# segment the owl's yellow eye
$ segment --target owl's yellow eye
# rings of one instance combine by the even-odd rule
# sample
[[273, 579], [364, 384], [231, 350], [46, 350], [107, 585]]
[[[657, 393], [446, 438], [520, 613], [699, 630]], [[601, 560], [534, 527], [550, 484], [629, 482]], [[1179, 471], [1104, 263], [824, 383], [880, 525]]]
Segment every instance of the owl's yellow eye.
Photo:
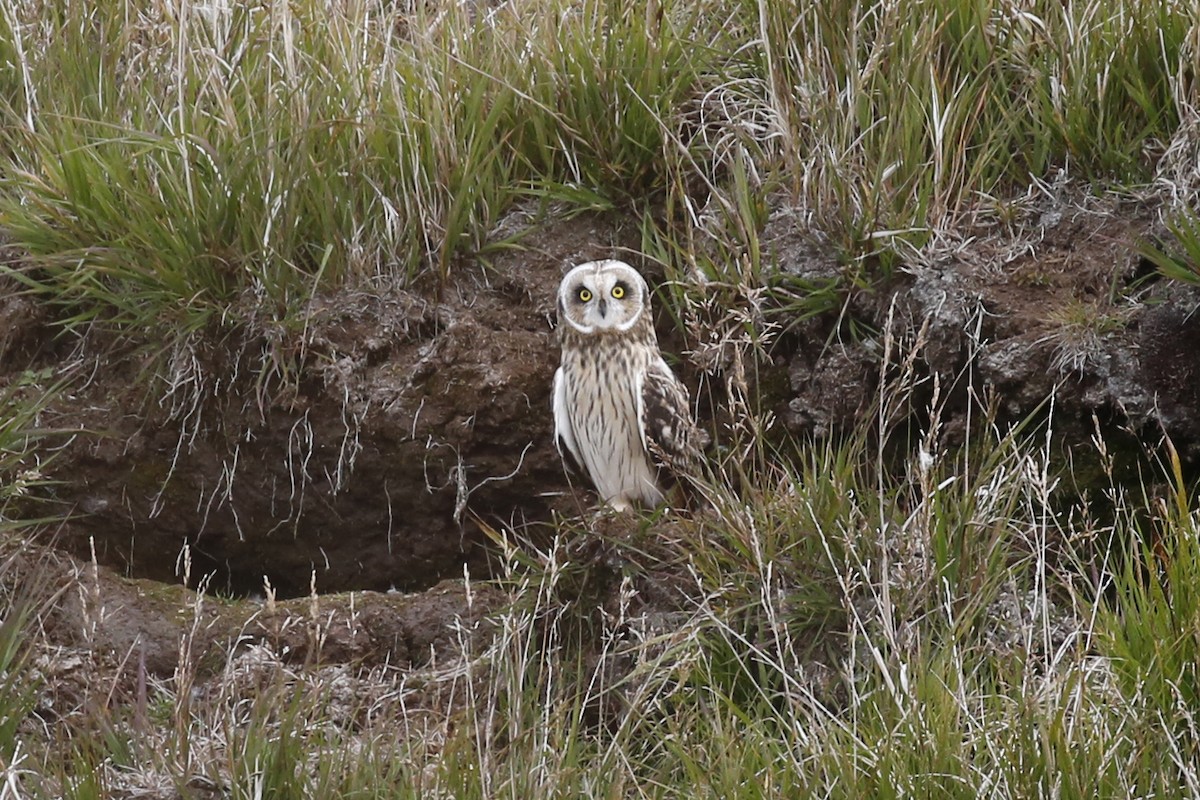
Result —
[[614, 286], [611, 292], [612, 297], [616, 299], [622, 299], [625, 295], [625, 287], [619, 284]]
[[592, 298], [592, 292], [586, 288], [580, 288], [578, 295], [580, 301], [585, 302], [589, 302]]

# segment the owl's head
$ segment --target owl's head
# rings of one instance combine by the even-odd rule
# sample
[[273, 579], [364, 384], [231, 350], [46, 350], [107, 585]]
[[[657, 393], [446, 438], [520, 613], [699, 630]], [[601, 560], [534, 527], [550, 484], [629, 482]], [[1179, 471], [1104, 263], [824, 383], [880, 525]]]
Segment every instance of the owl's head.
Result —
[[565, 275], [560, 285], [558, 296], [560, 318], [581, 334], [591, 334], [603, 331], [628, 331], [635, 325], [649, 306], [649, 292], [646, 282], [634, 268], [623, 262], [615, 260], [602, 260], [585, 263], [575, 267]]

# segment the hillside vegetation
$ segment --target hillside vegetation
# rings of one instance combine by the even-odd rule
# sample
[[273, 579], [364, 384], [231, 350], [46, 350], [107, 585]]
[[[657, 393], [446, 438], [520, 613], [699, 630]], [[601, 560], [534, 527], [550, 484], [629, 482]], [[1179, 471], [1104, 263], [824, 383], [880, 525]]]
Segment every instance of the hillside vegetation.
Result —
[[[1200, 515], [1185, 463], [1168, 437], [1148, 447], [1138, 478], [1126, 479], [1105, 431], [1069, 444], [1087, 479], [1061, 457], [1051, 405], [1020, 425], [1001, 420], [999, 399], [965, 375], [966, 425], [945, 443], [946, 388], [921, 369], [924, 329], [877, 331], [878, 375], [856, 429], [804, 441], [781, 432], [753, 365], [770, 341], [903, 273], [931, 270], [981, 236], [1008, 236], [1033, 253], [1039, 199], [1116, 214], [1123, 202], [1161, 220], [1145, 257], [1182, 287], [1199, 279], [1200, 227], [1192, 210], [1200, 184], [1200, 20], [1192, 2], [900, 0], [885, 2], [518, 0], [503, 2], [33, 0], [0, 5], [0, 292], [35, 304], [54, 344], [16, 345], [0, 334], [0, 798], [764, 797], [1131, 797], [1200, 795]], [[184, 630], [169, 674], [147, 667], [145, 650], [103, 651], [103, 571], [42, 547], [64, 515], [45, 473], [67, 438], [44, 422], [43, 408], [77, 389], [65, 364], [101, 349], [134, 364], [147, 404], [205, 403], [229, 384], [193, 353], [204, 347], [251, 352], [249, 384], [264, 395], [304, 381], [311, 307], [337, 291], [397, 289], [439, 299], [468, 275], [501, 282], [502, 254], [529, 247], [555, 221], [599, 212], [634, 219], [667, 321], [689, 344], [720, 337], [731, 367], [714, 380], [717, 439], [701, 509], [616, 517], [592, 512], [523, 527], [473, 519], [495, 550], [495, 574], [458, 580], [464, 611], [444, 619], [445, 640], [409, 658], [331, 662], [321, 595], [280, 608], [269, 589], [252, 617], [276, 624], [276, 639], [230, 630], [222, 658], [199, 652], [214, 609], [236, 601], [167, 586], [163, 614]], [[784, 214], [839, 267], [818, 280], [786, 273], [762, 232]], [[1102, 323], [1085, 314], [1067, 322], [1089, 335]], [[183, 558], [181, 583], [204, 587]], [[353, 627], [363, 595], [344, 600]]]

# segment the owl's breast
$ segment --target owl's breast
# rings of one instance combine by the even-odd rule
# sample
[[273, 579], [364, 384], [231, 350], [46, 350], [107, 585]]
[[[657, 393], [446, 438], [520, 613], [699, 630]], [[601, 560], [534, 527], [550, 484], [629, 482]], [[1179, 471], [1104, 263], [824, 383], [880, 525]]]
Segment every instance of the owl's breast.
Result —
[[563, 372], [566, 405], [575, 442], [585, 469], [604, 501], [617, 506], [634, 501], [656, 504], [662, 501], [662, 495], [657, 486], [657, 471], [649, 459], [641, 433], [638, 398], [644, 367], [635, 353], [626, 348], [606, 347], [598, 343], [571, 353], [564, 351]]

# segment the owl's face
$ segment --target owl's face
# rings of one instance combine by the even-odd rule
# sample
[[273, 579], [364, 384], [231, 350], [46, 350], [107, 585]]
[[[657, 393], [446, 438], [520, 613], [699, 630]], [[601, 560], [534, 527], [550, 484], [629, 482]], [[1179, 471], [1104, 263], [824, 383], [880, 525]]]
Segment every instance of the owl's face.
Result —
[[566, 274], [560, 285], [558, 296], [560, 318], [581, 334], [591, 334], [602, 331], [627, 331], [635, 325], [648, 306], [648, 287], [641, 275], [631, 265], [615, 260], [603, 260], [580, 264]]

